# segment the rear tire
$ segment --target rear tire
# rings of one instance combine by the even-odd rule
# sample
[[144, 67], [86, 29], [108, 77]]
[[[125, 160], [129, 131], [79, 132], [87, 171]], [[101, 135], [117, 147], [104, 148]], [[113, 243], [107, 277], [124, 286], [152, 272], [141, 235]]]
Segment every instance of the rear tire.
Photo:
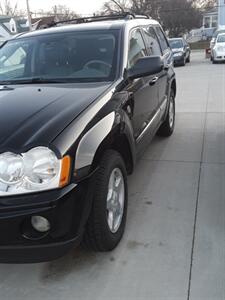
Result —
[[[99, 168], [95, 177], [95, 182], [93, 186], [93, 202], [91, 212], [87, 223], [83, 240], [83, 244], [85, 247], [94, 251], [104, 252], [113, 250], [119, 243], [123, 235], [125, 229], [128, 197], [127, 178], [127, 174], [125, 164], [119, 153], [113, 150], [107, 150], [105, 153], [100, 163]], [[117, 178], [119, 180], [117, 184]], [[120, 184], [121, 190], [119, 187]]]
[[165, 121], [162, 124], [159, 129], [157, 133], [157, 135], [164, 137], [168, 137], [172, 135], [174, 130], [175, 124], [175, 95], [173, 90], [171, 90], [169, 105]]

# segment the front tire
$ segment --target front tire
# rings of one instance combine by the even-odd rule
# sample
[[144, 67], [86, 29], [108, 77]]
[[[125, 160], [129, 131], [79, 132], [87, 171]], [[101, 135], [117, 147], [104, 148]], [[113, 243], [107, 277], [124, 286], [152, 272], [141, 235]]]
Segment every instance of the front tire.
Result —
[[128, 197], [127, 176], [126, 168], [123, 160], [120, 154], [112, 149], [105, 152], [105, 153], [101, 161], [97, 172], [93, 189], [93, 200], [92, 209], [87, 223], [83, 241], [84, 246], [87, 248], [95, 251], [104, 252], [113, 250], [119, 243], [123, 235], [125, 229]]
[[186, 62], [189, 63], [190, 63], [190, 59], [191, 61], [190, 56], [191, 55], [189, 55]]
[[168, 137], [172, 135], [174, 130], [175, 124], [175, 95], [173, 90], [171, 90], [170, 98], [169, 103], [169, 105], [165, 121], [162, 124], [159, 129], [157, 133], [157, 135], [165, 137]]

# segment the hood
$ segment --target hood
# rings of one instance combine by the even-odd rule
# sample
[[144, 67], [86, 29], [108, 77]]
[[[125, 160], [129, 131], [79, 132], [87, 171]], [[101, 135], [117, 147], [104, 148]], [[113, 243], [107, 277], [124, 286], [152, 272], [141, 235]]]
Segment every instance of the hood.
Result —
[[174, 53], [183, 52], [184, 50], [184, 48], [173, 48], [172, 51]]
[[223, 43], [216, 43], [215, 45], [215, 49], [219, 51], [224, 52], [225, 50], [225, 42]]
[[0, 152], [9, 151], [19, 152], [34, 146], [48, 145], [60, 132], [92, 103], [105, 91], [110, 87], [109, 83], [85, 83], [80, 84], [64, 84], [22, 85], [10, 86], [10, 88], [0, 88]]

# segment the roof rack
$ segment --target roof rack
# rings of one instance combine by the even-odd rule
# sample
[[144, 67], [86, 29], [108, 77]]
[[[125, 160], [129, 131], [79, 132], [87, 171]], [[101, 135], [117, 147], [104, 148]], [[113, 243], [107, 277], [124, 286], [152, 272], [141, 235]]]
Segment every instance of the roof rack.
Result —
[[115, 20], [122, 20], [141, 19], [147, 19], [151, 18], [147, 15], [136, 15], [132, 13], [128, 12], [124, 12], [121, 14], [116, 14], [101, 16], [84, 17], [67, 20], [65, 20], [57, 22], [53, 22], [49, 24], [48, 23], [48, 27], [53, 27], [62, 24], [67, 24], [65, 23], [74, 24], [78, 24], [94, 22], [100, 21]]

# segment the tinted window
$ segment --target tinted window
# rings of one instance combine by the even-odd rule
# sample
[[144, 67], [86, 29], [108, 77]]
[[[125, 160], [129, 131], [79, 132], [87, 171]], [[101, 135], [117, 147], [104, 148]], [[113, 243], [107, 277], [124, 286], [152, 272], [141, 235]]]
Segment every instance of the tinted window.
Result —
[[160, 45], [163, 52], [168, 48], [168, 44], [164, 34], [160, 27], [156, 27], [156, 32], [159, 39]]
[[219, 35], [217, 39], [217, 43], [225, 43], [225, 35]]
[[139, 58], [145, 57], [146, 55], [146, 50], [145, 46], [140, 30], [136, 30], [132, 32], [130, 39], [129, 45], [128, 60], [128, 66], [129, 68], [133, 66]]
[[109, 81], [114, 80], [117, 68], [118, 46], [118, 30], [104, 31], [63, 33], [50, 35], [43, 35], [15, 40], [10, 41], [0, 49], [0, 83], [6, 81], [12, 82], [33, 79], [31, 78], [54, 79], [61, 80], [67, 82], [87, 82]]
[[162, 55], [159, 43], [155, 32], [153, 28], [151, 27], [147, 28], [144, 28], [144, 34], [147, 46], [148, 52], [152, 55]]

